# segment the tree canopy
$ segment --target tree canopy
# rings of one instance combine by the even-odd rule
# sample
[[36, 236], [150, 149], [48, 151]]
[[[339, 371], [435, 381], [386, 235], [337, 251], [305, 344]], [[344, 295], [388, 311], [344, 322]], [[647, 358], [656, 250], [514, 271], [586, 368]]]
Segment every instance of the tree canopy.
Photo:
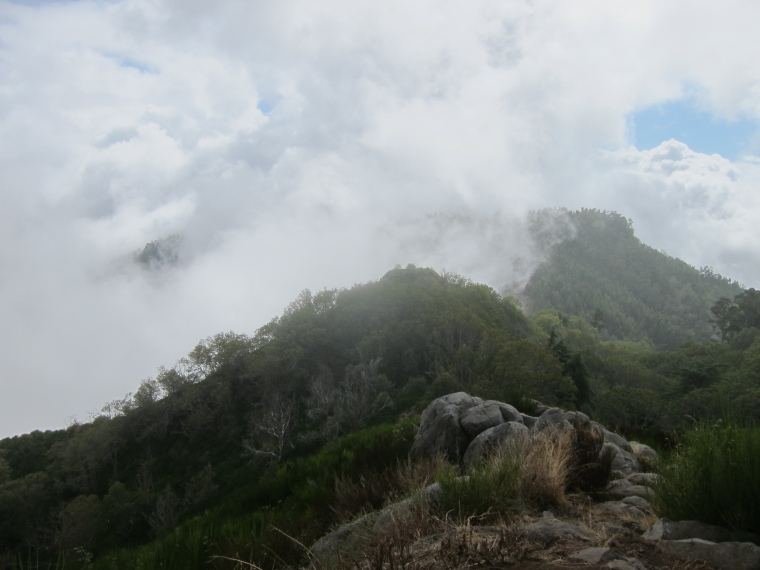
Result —
[[713, 331], [710, 325], [710, 309], [718, 298], [739, 295], [743, 291], [739, 284], [717, 274], [707, 267], [699, 270], [682, 261], [644, 244], [635, 236], [632, 221], [617, 213], [588, 209], [567, 212], [576, 229], [575, 236], [554, 246], [547, 261], [533, 275], [525, 291], [528, 306], [534, 311], [551, 308], [582, 317], [593, 324], [609, 340], [645, 340], [659, 348], [673, 349], [688, 341], [706, 341], [712, 339]]

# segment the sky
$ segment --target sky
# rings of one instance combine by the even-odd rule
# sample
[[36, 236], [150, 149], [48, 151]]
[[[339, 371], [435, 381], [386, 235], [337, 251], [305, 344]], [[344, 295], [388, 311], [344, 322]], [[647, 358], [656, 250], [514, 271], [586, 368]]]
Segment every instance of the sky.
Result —
[[[502, 290], [520, 288], [544, 257], [526, 233], [526, 213], [539, 208], [595, 208], [616, 211], [631, 219], [641, 240], [697, 267], [707, 266], [748, 286], [760, 286], [760, 34], [760, 3], [750, 0], [713, 1], [475, 0], [466, 1], [240, 0], [0, 0], [0, 437], [81, 422], [188, 353], [203, 338], [224, 331], [252, 334], [275, 316], [306, 287], [314, 291], [376, 280], [398, 263], [454, 271]], [[140, 264], [135, 260], [146, 244], [169, 236], [178, 247], [171, 263]], [[556, 240], [568, 235], [558, 214]]]

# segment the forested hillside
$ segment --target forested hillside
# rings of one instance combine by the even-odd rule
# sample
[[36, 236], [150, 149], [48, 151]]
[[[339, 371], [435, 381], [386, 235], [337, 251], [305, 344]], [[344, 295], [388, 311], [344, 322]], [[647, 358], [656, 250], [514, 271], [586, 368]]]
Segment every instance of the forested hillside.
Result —
[[[307, 545], [335, 524], [386, 500], [362, 482], [384, 476], [408, 455], [420, 411], [436, 396], [463, 390], [481, 397], [511, 402], [529, 411], [533, 400], [584, 411], [605, 424], [661, 442], [697, 420], [714, 420], [729, 412], [738, 418], [760, 419], [760, 348], [757, 294], [753, 290], [706, 302], [711, 287], [742, 291], [723, 278], [700, 273], [637, 242], [626, 219], [613, 214], [574, 213], [579, 238], [556, 249], [578, 259], [593, 258], [582, 235], [608, 236], [594, 251], [633, 256], [606, 267], [598, 266], [592, 281], [560, 285], [582, 271], [580, 262], [568, 265], [568, 274], [551, 286], [550, 277], [558, 274], [556, 258], [535, 279], [532, 296], [542, 283], [548, 291], [579, 291], [579, 299], [602, 300], [605, 328], [582, 310], [535, 309], [526, 317], [516, 300], [460, 276], [411, 266], [392, 270], [379, 280], [344, 290], [304, 291], [280, 316], [253, 334], [221, 333], [201, 341], [186, 357], [140, 384], [134, 393], [108, 403], [94, 421], [51, 432], [36, 432], [0, 441], [0, 568], [214, 568], [236, 568], [240, 559], [267, 568], [297, 563], [305, 554], [294, 538]], [[662, 322], [676, 332], [693, 321], [707, 337], [713, 315], [721, 342], [688, 343], [671, 352], [654, 349], [645, 339], [659, 329], [635, 322], [644, 295], [617, 310], [612, 293], [622, 295], [611, 269], [637, 267], [644, 291], [682, 300], [678, 315]], [[594, 278], [602, 284], [604, 294], [593, 295]], [[654, 310], [644, 314], [646, 323], [657, 322]], [[584, 230], [582, 220], [593, 220], [597, 226]]]
[[715, 334], [710, 324], [710, 309], [719, 297], [732, 298], [743, 290], [740, 285], [707, 269], [698, 270], [643, 243], [634, 235], [633, 222], [616, 213], [585, 209], [567, 212], [577, 231], [574, 238], [563, 241], [554, 248], [548, 261], [535, 272], [524, 293], [533, 311], [550, 308], [581, 316], [599, 328], [604, 338], [610, 340], [645, 340], [659, 348], [676, 348], [686, 341], [708, 341]]
[[[396, 420], [422, 402], [451, 391], [481, 385], [494, 391], [526, 394], [554, 403], [574, 404], [575, 387], [549, 349], [544, 346], [514, 302], [461, 277], [410, 267], [393, 270], [379, 281], [340, 291], [303, 292], [282, 315], [251, 336], [226, 332], [204, 340], [172, 368], [161, 368], [155, 379], [144, 380], [135, 393], [109, 403], [94, 421], [56, 432], [34, 433], [0, 441], [0, 545], [7, 568], [21, 552], [53, 557], [79, 549], [98, 559], [113, 549], [165, 538], [179, 524], [206, 512], [199, 524], [210, 534], [221, 520], [246, 532], [269, 533], [263, 519], [280, 516], [280, 526], [304, 537], [329, 525], [331, 489], [335, 473], [381, 466], [404, 456], [412, 434], [404, 423], [360, 440], [359, 449], [332, 450], [314, 465], [299, 459], [322, 450], [325, 445], [368, 426]], [[300, 486], [306, 479], [321, 481], [318, 487]], [[299, 501], [299, 510], [294, 513], [288, 499]], [[291, 493], [317, 493], [293, 499]]]

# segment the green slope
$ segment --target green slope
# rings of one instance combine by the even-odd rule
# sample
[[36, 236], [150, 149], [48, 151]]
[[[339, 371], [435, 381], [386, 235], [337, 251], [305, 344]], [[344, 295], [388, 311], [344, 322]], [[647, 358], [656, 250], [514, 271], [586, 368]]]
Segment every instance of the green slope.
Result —
[[[352, 498], [352, 509], [335, 510], [338, 482], [366, 491], [365, 480], [382, 480], [410, 448], [417, 413], [434, 397], [459, 390], [515, 403], [524, 396], [571, 408], [578, 404], [608, 425], [660, 434], [678, 429], [693, 417], [715, 419], [721, 399], [732, 402], [745, 418], [760, 419], [760, 334], [752, 321], [726, 344], [687, 345], [673, 352], [654, 351], [643, 343], [609, 343], [603, 339], [646, 339], [661, 348], [710, 337], [709, 309], [720, 296], [733, 297], [742, 289], [728, 280], [693, 268], [641, 244], [627, 220], [616, 214], [583, 210], [569, 213], [578, 235], [554, 248], [552, 259], [537, 272], [528, 290], [534, 308], [555, 307], [568, 314], [545, 311], [526, 318], [515, 302], [465, 278], [412, 266], [391, 270], [381, 279], [345, 290], [305, 291], [277, 318], [251, 335], [224, 333], [203, 340], [176, 365], [141, 383], [135, 393], [105, 405], [101, 418], [60, 431], [29, 434], [0, 441], [0, 568], [237, 568], [238, 563], [214, 555], [239, 558], [269, 569], [299, 562], [304, 552], [286, 534], [308, 543], [347, 515], [380, 505], [386, 496], [377, 492]], [[599, 308], [605, 315], [602, 335], [588, 323]]]
[[687, 341], [706, 341], [713, 337], [710, 309], [720, 297], [732, 298], [743, 290], [739, 284], [714, 273], [708, 269], [699, 270], [643, 243], [635, 236], [632, 222], [617, 213], [585, 209], [568, 213], [577, 230], [576, 236], [555, 246], [548, 261], [535, 272], [525, 291], [529, 307], [534, 311], [550, 308], [579, 316], [603, 326], [603, 338], [614, 340], [648, 341], [657, 348], [675, 348]]

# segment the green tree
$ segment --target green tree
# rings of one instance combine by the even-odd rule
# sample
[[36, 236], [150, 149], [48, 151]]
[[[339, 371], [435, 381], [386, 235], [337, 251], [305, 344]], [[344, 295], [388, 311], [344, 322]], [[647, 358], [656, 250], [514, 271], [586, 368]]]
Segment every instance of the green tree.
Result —
[[711, 310], [713, 317], [710, 322], [720, 335], [722, 341], [726, 342], [731, 340], [741, 331], [748, 328], [760, 328], [760, 291], [751, 288], [735, 296], [732, 301], [725, 297], [721, 297], [713, 306]]
[[104, 521], [101, 521], [101, 502], [96, 495], [79, 495], [62, 508], [60, 515], [60, 528], [56, 537], [57, 547], [63, 550], [69, 550], [80, 548], [91, 551], [95, 542], [96, 536], [99, 532]]
[[576, 395], [576, 388], [572, 381], [562, 374], [562, 365], [547, 347], [539, 345], [527, 339], [505, 342], [492, 338], [487, 341], [488, 345], [481, 353], [479, 365], [479, 379], [475, 386], [474, 391], [488, 398], [499, 399], [504, 396], [520, 395], [535, 399], [550, 405], [572, 406]]

